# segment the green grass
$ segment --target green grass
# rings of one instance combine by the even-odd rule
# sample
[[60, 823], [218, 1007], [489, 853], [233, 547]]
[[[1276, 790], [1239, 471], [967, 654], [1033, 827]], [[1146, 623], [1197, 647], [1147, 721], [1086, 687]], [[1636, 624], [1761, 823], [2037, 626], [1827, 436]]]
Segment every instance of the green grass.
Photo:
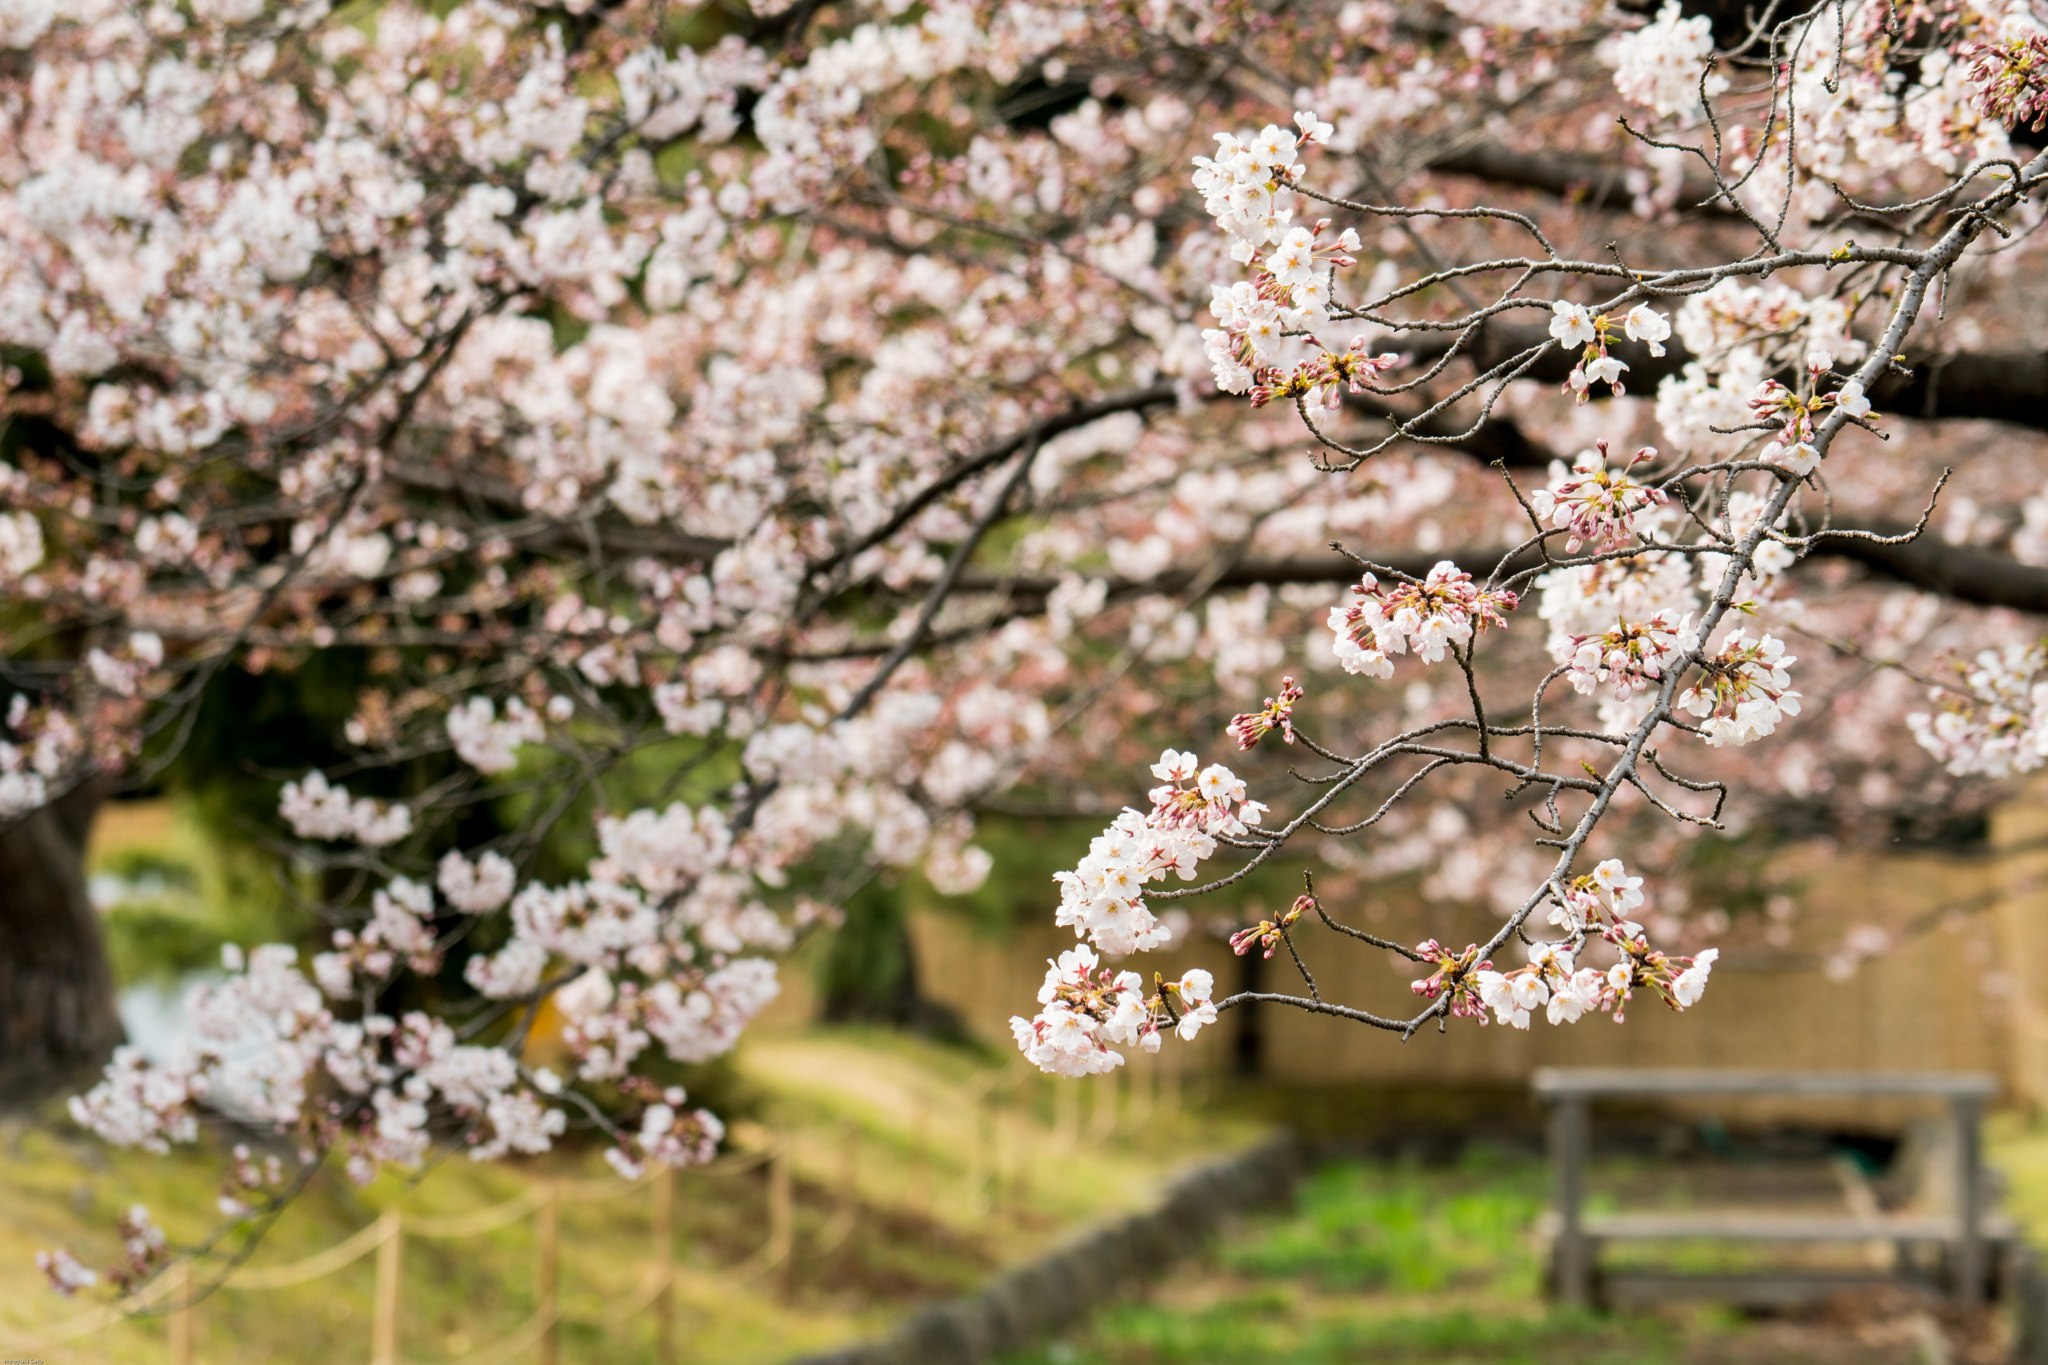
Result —
[[1158, 1283], [1098, 1313], [1063, 1338], [1009, 1358], [1007, 1365], [1552, 1365], [1875, 1364], [1916, 1361], [1918, 1351], [1898, 1304], [1885, 1305], [1852, 1327], [1823, 1315], [1758, 1321], [1719, 1309], [1693, 1307], [1611, 1315], [1562, 1310], [1543, 1300], [1533, 1226], [1545, 1203], [1546, 1169], [1535, 1156], [1474, 1147], [1454, 1165], [1430, 1167], [1398, 1162], [1348, 1162], [1323, 1169], [1304, 1183], [1292, 1212], [1247, 1220], [1200, 1257], [1168, 1271]]
[[[755, 1029], [732, 1062], [692, 1077], [692, 1095], [729, 1117], [740, 1147], [786, 1140], [791, 1154], [795, 1258], [786, 1293], [773, 1276], [744, 1273], [768, 1238], [766, 1172], [678, 1177], [676, 1330], [692, 1365], [755, 1365], [881, 1333], [912, 1306], [970, 1291], [1003, 1266], [1035, 1254], [1079, 1225], [1152, 1203], [1179, 1166], [1259, 1140], [1263, 1123], [1208, 1114], [1124, 1082], [1115, 1125], [1095, 1105], [1104, 1087], [1023, 1075], [1013, 1054], [952, 1047], [880, 1030], [783, 1028]], [[114, 1219], [131, 1203], [147, 1204], [178, 1246], [197, 1245], [221, 1222], [214, 1207], [229, 1133], [164, 1157], [114, 1150], [78, 1132], [53, 1103], [36, 1118], [0, 1122], [0, 1355], [141, 1365], [169, 1357], [163, 1317], [138, 1318], [73, 1342], [39, 1344], [37, 1334], [94, 1306], [49, 1292], [34, 1264], [35, 1251], [66, 1245], [94, 1268], [115, 1259]], [[171, 988], [188, 973], [217, 965], [220, 943], [278, 937], [281, 897], [178, 804], [158, 802], [111, 807], [98, 830], [90, 861], [120, 982]], [[537, 1180], [575, 1180], [586, 1192], [626, 1191], [587, 1147], [531, 1162], [485, 1166], [450, 1157], [413, 1176], [390, 1174], [363, 1190], [325, 1171], [267, 1234], [250, 1264], [277, 1266], [324, 1250], [375, 1221], [383, 1210], [458, 1215], [501, 1203]], [[406, 1239], [399, 1337], [402, 1358], [429, 1365], [484, 1348], [519, 1326], [534, 1309], [534, 1224], [530, 1218], [472, 1240]], [[195, 1352], [200, 1365], [352, 1362], [368, 1358], [374, 1268], [369, 1256], [310, 1285], [277, 1291], [221, 1291], [195, 1311]], [[632, 1295], [654, 1253], [650, 1197], [576, 1199], [562, 1206], [560, 1278], [564, 1310], [585, 1317]], [[614, 1328], [564, 1325], [561, 1359], [635, 1365], [654, 1360], [651, 1315]], [[851, 1231], [843, 1185], [853, 1178]]]
[[1219, 1260], [1229, 1269], [1272, 1280], [1312, 1280], [1323, 1288], [1374, 1287], [1404, 1292], [1433, 1291], [1482, 1280], [1513, 1279], [1534, 1274], [1523, 1243], [1544, 1202], [1540, 1173], [1533, 1181], [1527, 1164], [1481, 1152], [1461, 1163], [1462, 1181], [1448, 1184], [1396, 1167], [1345, 1164], [1324, 1169], [1311, 1178], [1303, 1192], [1298, 1213], [1248, 1243], [1224, 1247]]
[[[744, 1273], [767, 1239], [768, 1182], [764, 1170], [677, 1177], [677, 1331], [692, 1365], [755, 1365], [880, 1334], [913, 1306], [971, 1291], [1003, 1266], [1037, 1253], [1084, 1222], [1151, 1204], [1179, 1165], [1257, 1140], [1256, 1126], [1154, 1103], [1140, 1123], [1125, 1100], [1114, 1134], [1101, 1134], [1085, 1101], [1065, 1133], [1053, 1083], [998, 1067], [977, 1054], [874, 1030], [802, 1030], [748, 1039], [735, 1067], [755, 1116], [734, 1129], [739, 1144], [759, 1149], [773, 1133], [790, 1143], [795, 1261], [786, 1296], [771, 1276]], [[38, 1332], [91, 1306], [47, 1291], [32, 1261], [37, 1249], [68, 1245], [92, 1267], [114, 1259], [113, 1219], [131, 1202], [147, 1203], [176, 1244], [193, 1245], [220, 1221], [212, 1209], [226, 1137], [163, 1158], [110, 1149], [74, 1130], [53, 1105], [40, 1121], [0, 1121], [0, 1344], [53, 1360], [152, 1365], [167, 1358], [167, 1329], [161, 1317], [127, 1322], [78, 1342], [38, 1345]], [[574, 1180], [584, 1192], [561, 1207], [560, 1278], [564, 1310], [586, 1317], [630, 1297], [654, 1254], [650, 1196], [628, 1189], [587, 1149], [526, 1163], [483, 1165], [448, 1157], [412, 1178], [391, 1173], [363, 1190], [324, 1172], [262, 1242], [251, 1264], [284, 1264], [332, 1246], [389, 1210], [438, 1215], [469, 1213], [512, 1197], [534, 1180]], [[426, 1365], [485, 1347], [518, 1327], [534, 1307], [534, 1225], [531, 1219], [464, 1241], [406, 1240], [400, 1325], [402, 1356]], [[223, 1291], [198, 1307], [195, 1356], [202, 1365], [347, 1362], [368, 1358], [374, 1258], [367, 1257], [316, 1283], [279, 1291]], [[655, 1359], [651, 1314], [610, 1329], [570, 1324], [562, 1332], [562, 1360], [642, 1365]], [[855, 1190], [851, 1228], [845, 1235], [843, 1181], [850, 1172]]]

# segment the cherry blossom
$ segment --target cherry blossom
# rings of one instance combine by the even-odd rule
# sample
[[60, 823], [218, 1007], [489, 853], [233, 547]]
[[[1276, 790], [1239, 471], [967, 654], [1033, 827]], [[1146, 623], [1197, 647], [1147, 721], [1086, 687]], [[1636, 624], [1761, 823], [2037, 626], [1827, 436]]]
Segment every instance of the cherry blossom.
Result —
[[[1013, 3], [798, 7], [679, 27], [636, 0], [596, 13], [385, 5], [368, 28], [314, 7], [201, 4], [180, 19], [0, 3], [0, 393], [0, 585], [10, 605], [0, 821], [103, 786], [152, 782], [222, 677], [270, 678], [343, 656], [363, 670], [350, 715], [247, 822], [319, 892], [321, 952], [259, 945], [194, 998], [195, 1045], [158, 1063], [123, 1051], [77, 1109], [107, 1139], [160, 1150], [217, 1119], [258, 1126], [363, 1180], [447, 1143], [483, 1159], [546, 1151], [572, 1112], [602, 1128], [617, 1169], [710, 1158], [723, 1128], [650, 1071], [722, 1055], [778, 991], [776, 959], [831, 920], [838, 881], [915, 868], [945, 895], [992, 875], [973, 812], [1012, 784], [1118, 796], [1163, 743], [1151, 784], [1058, 879], [1056, 922], [1076, 932], [1018, 1046], [1047, 1069], [1088, 1075], [1206, 1027], [1233, 1006], [1204, 972], [1148, 985], [1102, 959], [1168, 946], [1164, 898], [1217, 890], [1310, 838], [1498, 907], [1498, 923], [1465, 951], [1317, 932], [1422, 971], [1408, 1016], [1299, 997], [1373, 1027], [1620, 1015], [1637, 991], [1694, 1004], [1715, 957], [1682, 957], [1619, 860], [1658, 819], [1705, 823], [1811, 768], [1825, 718], [1884, 710], [1809, 656], [1804, 717], [1780, 646], [1803, 603], [1864, 601], [1809, 569], [1874, 509], [1913, 525], [1930, 437], [1876, 431], [1907, 371], [2004, 345], [1995, 282], [2031, 264], [2043, 169], [2010, 136], [2042, 109], [2037, 18], [1968, 0], [1937, 21], [1861, 0], [1788, 14], [1747, 42], [1670, 3], [1648, 21], [1592, 5], [1451, 6], [1400, 19], [1367, 4], [1294, 6], [1272, 24], [1199, 0], [1171, 14]], [[1938, 638], [1972, 656], [1913, 730], [1952, 774], [2001, 775], [2038, 764], [2034, 657], [2002, 650], [2013, 625], [1971, 617]], [[1354, 929], [1332, 888], [1237, 934], [1288, 969], [1302, 916]], [[515, 1021], [556, 1009], [573, 1061], [544, 1082]], [[258, 1219], [287, 1188], [236, 1163], [223, 1216]], [[1519, 836], [1457, 812], [1480, 780], [1515, 790]], [[1331, 544], [1385, 561], [1333, 608]], [[1184, 746], [1222, 715], [1242, 760], [1205, 767]], [[1842, 194], [1876, 206], [1969, 202], [1968, 214], [1863, 212], [1847, 237]], [[1606, 467], [1656, 421], [1656, 478]], [[1494, 968], [1549, 915], [1563, 934], [1521, 968]], [[1458, 666], [1377, 689], [1402, 654]], [[1735, 767], [1729, 748], [1775, 736], [1773, 764]], [[1509, 166], [1513, 208], [1472, 186]], [[1741, 90], [1730, 74], [1769, 61], [1780, 78]], [[1593, 444], [1539, 489], [1528, 472]], [[1508, 628], [1532, 587], [1543, 627]], [[1737, 610], [1757, 621], [1703, 654]]]
[[1608, 444], [1604, 439], [1575, 459], [1570, 476], [1559, 477], [1550, 488], [1535, 490], [1528, 497], [1538, 521], [1547, 521], [1570, 532], [1564, 548], [1570, 554], [1587, 542], [1601, 550], [1628, 543], [1635, 515], [1647, 508], [1666, 505], [1669, 496], [1663, 490], [1634, 483], [1625, 470], [1657, 457], [1655, 447], [1642, 447], [1620, 473], [1608, 470]]
[[1470, 645], [1476, 630], [1505, 625], [1504, 611], [1512, 611], [1518, 603], [1514, 593], [1479, 588], [1470, 575], [1449, 561], [1440, 561], [1423, 580], [1398, 581], [1383, 589], [1376, 574], [1369, 570], [1352, 590], [1355, 601], [1350, 607], [1332, 607], [1328, 618], [1337, 657], [1347, 672], [1392, 677], [1391, 656], [1413, 651], [1424, 664], [1440, 663], [1449, 649]]
[[1710, 745], [1742, 745], [1771, 734], [1785, 717], [1799, 715], [1802, 695], [1789, 687], [1789, 666], [1797, 660], [1784, 654], [1784, 644], [1766, 633], [1754, 641], [1739, 629], [1703, 664], [1701, 677], [1679, 695], [1678, 705], [1704, 719], [1699, 728]]

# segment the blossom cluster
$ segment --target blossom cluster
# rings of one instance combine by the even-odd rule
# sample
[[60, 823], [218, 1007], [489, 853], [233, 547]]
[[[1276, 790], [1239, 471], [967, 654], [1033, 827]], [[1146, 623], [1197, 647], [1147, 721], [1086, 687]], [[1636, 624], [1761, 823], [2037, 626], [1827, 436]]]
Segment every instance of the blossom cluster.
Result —
[[[1357, 336], [1342, 353], [1325, 348], [1315, 330], [1327, 323], [1331, 271], [1355, 265], [1361, 242], [1355, 229], [1346, 229], [1329, 241], [1322, 240], [1331, 223], [1324, 218], [1311, 225], [1289, 227], [1270, 254], [1253, 254], [1254, 278], [1211, 287], [1210, 313], [1220, 325], [1201, 334], [1217, 385], [1222, 392], [1250, 394], [1255, 408], [1280, 398], [1304, 398], [1319, 394], [1321, 405], [1337, 407], [1344, 392], [1367, 392], [1378, 375], [1400, 363], [1396, 354], [1369, 355], [1366, 336]], [[1301, 338], [1314, 353], [1290, 367], [1282, 365], [1292, 338]]]
[[11, 696], [0, 733], [13, 738], [0, 738], [0, 820], [38, 808], [48, 799], [49, 784], [62, 778], [78, 753], [79, 737], [77, 727], [61, 709], [32, 707], [27, 696], [18, 692]]
[[[1867, 417], [1872, 407], [1859, 382], [1852, 380], [1830, 393], [1816, 393], [1803, 397], [1774, 379], [1765, 379], [1758, 387], [1748, 404], [1756, 419], [1779, 426], [1778, 433], [1767, 447], [1764, 458], [1800, 477], [1812, 473], [1821, 459], [1813, 443], [1816, 436], [1816, 424], [1832, 406], [1857, 419]], [[1809, 367], [1814, 383], [1833, 366], [1832, 357], [1825, 353], [1816, 353], [1809, 357]]]
[[605, 1152], [607, 1162], [625, 1179], [640, 1179], [650, 1163], [672, 1166], [704, 1165], [712, 1159], [725, 1131], [723, 1123], [707, 1109], [684, 1109], [688, 1094], [682, 1086], [656, 1087], [647, 1082], [623, 1086], [628, 1095], [638, 1095], [648, 1101], [637, 1124], [622, 1129], [616, 1143]]
[[1661, 489], [1636, 483], [1626, 471], [1657, 456], [1655, 447], [1642, 447], [1620, 471], [1609, 470], [1609, 444], [1604, 438], [1574, 460], [1570, 473], [1549, 487], [1533, 491], [1528, 498], [1536, 519], [1568, 532], [1565, 551], [1573, 554], [1585, 543], [1600, 551], [1629, 544], [1635, 517], [1647, 509], [1667, 505], [1670, 497]]
[[1713, 46], [1711, 19], [1704, 15], [1686, 16], [1677, 0], [1667, 0], [1652, 20], [1641, 28], [1611, 41], [1608, 57], [1614, 68], [1615, 89], [1625, 98], [1649, 107], [1662, 117], [1691, 115], [1701, 107], [1702, 95], [1710, 99], [1728, 89], [1728, 78], [1710, 68]]
[[1146, 813], [1127, 808], [1091, 843], [1089, 852], [1074, 869], [1055, 873], [1062, 897], [1055, 921], [1114, 956], [1149, 950], [1170, 943], [1173, 932], [1154, 915], [1144, 900], [1144, 886], [1173, 872], [1184, 880], [1193, 880], [1198, 863], [1215, 852], [1218, 836], [1238, 836], [1260, 821], [1267, 807], [1249, 797], [1244, 783], [1220, 763], [1201, 768], [1195, 755], [1168, 749], [1150, 771], [1163, 783], [1151, 791], [1152, 808]]
[[1241, 263], [1251, 263], [1264, 246], [1283, 241], [1293, 217], [1293, 208], [1282, 205], [1277, 197], [1300, 176], [1299, 149], [1327, 139], [1332, 129], [1311, 113], [1297, 112], [1294, 132], [1270, 124], [1251, 137], [1218, 132], [1216, 156], [1195, 158], [1194, 186], [1204, 199], [1205, 210], [1234, 240], [1232, 255]]
[[[266, 945], [245, 956], [231, 947], [224, 953], [227, 981], [190, 987], [185, 1004], [194, 1032], [165, 1059], [153, 1062], [132, 1046], [121, 1048], [98, 1086], [69, 1103], [73, 1119], [112, 1144], [161, 1151], [196, 1138], [202, 1108], [299, 1138], [306, 1161], [320, 1148], [337, 1145], [346, 1151], [345, 1169], [358, 1181], [370, 1180], [381, 1163], [417, 1164], [428, 1150], [433, 1112], [443, 1111], [475, 1159], [546, 1151], [566, 1128], [566, 1114], [546, 1098], [556, 1083], [543, 1072], [526, 1079], [512, 1056], [499, 1047], [461, 1045], [449, 1025], [417, 1011], [398, 1019], [372, 1012], [355, 1021], [337, 1019], [296, 964], [296, 951], [285, 945]], [[278, 1183], [272, 1173], [238, 1188]], [[223, 1209], [234, 1217], [249, 1211], [244, 1207]]]
[[1710, 746], [1742, 745], [1773, 733], [1783, 718], [1801, 714], [1802, 695], [1790, 687], [1789, 668], [1797, 659], [1784, 654], [1783, 643], [1767, 633], [1754, 641], [1739, 629], [1725, 641], [1719, 651], [1702, 662], [1700, 676], [1677, 697], [1677, 705], [1701, 719], [1699, 728]]
[[1159, 1051], [1162, 1031], [1171, 1030], [1188, 1042], [1217, 1018], [1211, 973], [1191, 968], [1178, 982], [1157, 981], [1149, 997], [1139, 973], [1102, 967], [1096, 953], [1084, 945], [1063, 952], [1049, 967], [1038, 995], [1041, 1011], [1031, 1019], [1011, 1018], [1012, 1034], [1025, 1058], [1045, 1072], [1070, 1077], [1109, 1072], [1126, 1060], [1117, 1047], [1134, 1047], [1149, 1053]]
[[1664, 609], [1645, 622], [1621, 622], [1599, 634], [1575, 637], [1567, 676], [1577, 693], [1592, 695], [1600, 683], [1611, 681], [1615, 700], [1625, 700], [1639, 690], [1655, 686], [1698, 645], [1689, 619]]
[[329, 784], [324, 774], [315, 769], [299, 780], [286, 782], [280, 790], [279, 813], [299, 838], [318, 840], [352, 840], [369, 847], [381, 847], [405, 838], [413, 829], [412, 811], [402, 802], [382, 802], [369, 797], [351, 798], [347, 788]]
[[1392, 656], [1413, 650], [1419, 660], [1430, 665], [1441, 661], [1449, 649], [1470, 645], [1476, 630], [1506, 625], [1503, 612], [1515, 609], [1518, 597], [1510, 591], [1482, 589], [1451, 561], [1440, 561], [1422, 581], [1398, 580], [1383, 588], [1377, 575], [1369, 570], [1352, 590], [1354, 603], [1330, 608], [1327, 624], [1335, 636], [1333, 647], [1337, 658], [1347, 672], [1385, 678], [1393, 676]]
[[1600, 936], [1617, 950], [1617, 960], [1604, 971], [1578, 964], [1572, 947], [1539, 942], [1528, 946], [1528, 965], [1505, 973], [1482, 967], [1471, 975], [1478, 999], [1501, 1024], [1527, 1030], [1534, 1010], [1541, 1008], [1552, 1025], [1574, 1023], [1588, 1013], [1609, 1012], [1620, 1023], [1637, 990], [1649, 989], [1676, 1011], [1687, 1009], [1701, 1000], [1719, 950], [1710, 948], [1692, 957], [1672, 957], [1651, 946], [1636, 926], [1606, 928]]
[[1955, 663], [1955, 683], [1930, 690], [1936, 710], [1910, 714], [1906, 720], [1917, 742], [1954, 775], [1999, 778], [2035, 771], [2048, 762], [2048, 650], [2038, 643], [1983, 650], [1971, 661]]
[[[1630, 876], [1619, 859], [1607, 859], [1555, 891], [1548, 920], [1569, 935], [1563, 941], [1527, 944], [1527, 965], [1510, 971], [1496, 971], [1490, 963], [1466, 964], [1458, 978], [1468, 1012], [1475, 1003], [1493, 1011], [1496, 1022], [1525, 1030], [1539, 1007], [1553, 1025], [1575, 1022], [1588, 1013], [1608, 1012], [1620, 1023], [1636, 991], [1649, 988], [1674, 1010], [1689, 1008], [1701, 999], [1719, 951], [1710, 949], [1692, 957], [1672, 957], [1653, 947], [1635, 917], [1645, 902], [1642, 877]], [[1602, 943], [1615, 959], [1604, 971], [1586, 963], [1584, 959]], [[1445, 974], [1441, 965], [1437, 974], [1416, 983], [1418, 993], [1429, 994], [1424, 985]], [[1420, 950], [1426, 958], [1440, 955], [1427, 943]]]
[[459, 758], [482, 773], [491, 774], [508, 771], [517, 764], [517, 749], [522, 745], [542, 742], [546, 737], [546, 727], [540, 716], [518, 697], [508, 699], [503, 717], [498, 717], [492, 699], [478, 695], [451, 709], [447, 722], [448, 737]]
[[[1588, 400], [1592, 383], [1607, 383], [1616, 397], [1626, 393], [1620, 377], [1630, 366], [1609, 354], [1609, 348], [1616, 325], [1606, 313], [1596, 314], [1584, 306], [1566, 301], [1552, 303], [1553, 316], [1548, 330], [1551, 337], [1567, 349], [1582, 348], [1582, 352], [1563, 388], [1582, 404]], [[1637, 304], [1625, 315], [1619, 327], [1628, 338], [1643, 342], [1652, 356], [1661, 356], [1666, 352], [1662, 343], [1671, 336], [1671, 322], [1645, 304]]]

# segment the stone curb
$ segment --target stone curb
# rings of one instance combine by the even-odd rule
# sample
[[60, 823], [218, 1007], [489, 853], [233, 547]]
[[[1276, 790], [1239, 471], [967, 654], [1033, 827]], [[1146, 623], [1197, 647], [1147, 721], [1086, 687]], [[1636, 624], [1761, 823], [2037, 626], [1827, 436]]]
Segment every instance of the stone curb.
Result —
[[788, 1365], [980, 1365], [1075, 1323], [1090, 1309], [1174, 1259], [1198, 1249], [1228, 1216], [1284, 1201], [1309, 1163], [1307, 1149], [1297, 1137], [1285, 1134], [1233, 1156], [1192, 1170], [1173, 1181], [1158, 1207], [1083, 1231], [1038, 1259], [1005, 1270], [977, 1293], [923, 1309], [883, 1339], [792, 1360]]

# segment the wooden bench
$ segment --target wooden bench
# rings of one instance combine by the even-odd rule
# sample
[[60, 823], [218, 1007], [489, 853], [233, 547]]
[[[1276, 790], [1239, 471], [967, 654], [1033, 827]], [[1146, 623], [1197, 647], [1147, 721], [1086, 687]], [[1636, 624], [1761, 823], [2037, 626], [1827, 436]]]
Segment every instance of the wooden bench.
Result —
[[[1931, 1245], [1942, 1259], [1945, 1290], [1959, 1303], [1979, 1303], [1985, 1294], [1994, 1253], [2014, 1239], [2010, 1224], [1991, 1215], [1980, 1150], [1982, 1110], [1998, 1087], [1991, 1076], [1920, 1073], [1789, 1073], [1725, 1070], [1544, 1069], [1533, 1078], [1534, 1092], [1550, 1106], [1549, 1151], [1553, 1175], [1553, 1207], [1547, 1219], [1552, 1290], [1566, 1304], [1589, 1306], [1597, 1295], [1604, 1302], [1695, 1296], [1776, 1306], [1872, 1282], [1897, 1283], [1901, 1272], [1878, 1275], [1865, 1272], [1792, 1270], [1758, 1275], [1689, 1275], [1660, 1271], [1602, 1272], [1599, 1252], [1606, 1243], [1710, 1240], [1773, 1243], [1891, 1243], [1901, 1268], [1914, 1264], [1913, 1248]], [[1592, 1215], [1585, 1212], [1586, 1170], [1590, 1154], [1590, 1108], [1593, 1101], [1710, 1096], [1916, 1097], [1946, 1102], [1953, 1138], [1955, 1209], [1947, 1214], [1885, 1214], [1870, 1201], [1842, 1216], [1726, 1210], [1688, 1210]]]

